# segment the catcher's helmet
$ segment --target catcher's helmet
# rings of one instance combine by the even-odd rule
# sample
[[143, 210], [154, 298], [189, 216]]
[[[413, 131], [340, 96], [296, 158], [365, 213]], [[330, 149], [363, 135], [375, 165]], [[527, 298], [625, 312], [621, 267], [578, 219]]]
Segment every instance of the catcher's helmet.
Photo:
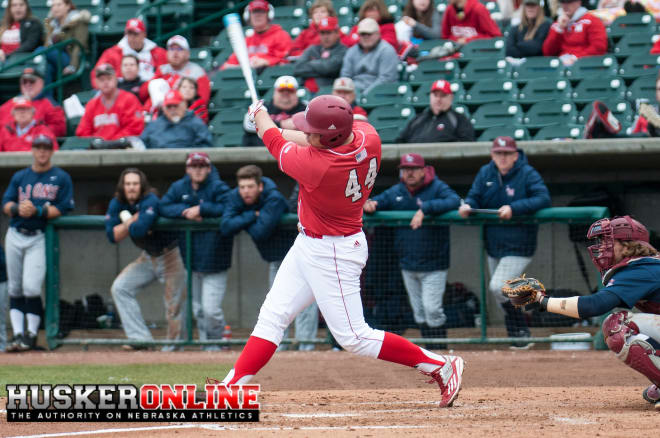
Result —
[[353, 119], [353, 112], [351, 106], [343, 98], [332, 95], [321, 95], [311, 100], [304, 112], [297, 113], [293, 117], [294, 124], [297, 129], [306, 133], [316, 133], [321, 134], [320, 142], [324, 147], [333, 148], [342, 145], [350, 135], [352, 131]]
[[605, 218], [597, 221], [591, 225], [587, 233], [587, 239], [596, 239], [596, 244], [589, 246], [588, 250], [592, 260], [601, 273], [603, 273], [614, 265], [614, 240], [631, 241], [637, 241], [648, 247], [653, 248], [649, 243], [649, 233], [645, 226], [638, 221], [627, 215], [625, 216], [618, 216], [611, 219]]

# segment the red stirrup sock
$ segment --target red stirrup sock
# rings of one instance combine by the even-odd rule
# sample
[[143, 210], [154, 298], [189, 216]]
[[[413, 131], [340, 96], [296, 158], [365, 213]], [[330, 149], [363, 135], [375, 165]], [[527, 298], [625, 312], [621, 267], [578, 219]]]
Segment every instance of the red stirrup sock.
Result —
[[270, 359], [273, 355], [277, 347], [274, 343], [258, 337], [250, 336], [241, 354], [235, 364], [234, 367], [222, 382], [227, 385], [247, 383]]
[[442, 366], [445, 362], [444, 357], [427, 351], [398, 335], [389, 332], [385, 332], [383, 343], [377, 359], [379, 359], [404, 365], [411, 367], [415, 367], [421, 363], [432, 364]]

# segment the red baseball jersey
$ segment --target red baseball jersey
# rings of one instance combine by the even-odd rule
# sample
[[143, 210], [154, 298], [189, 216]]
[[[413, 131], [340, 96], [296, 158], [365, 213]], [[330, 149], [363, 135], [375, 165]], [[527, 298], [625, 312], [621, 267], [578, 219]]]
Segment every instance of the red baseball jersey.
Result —
[[363, 204], [369, 197], [374, 185], [381, 161], [381, 141], [375, 129], [367, 122], [355, 121], [353, 125], [354, 140], [349, 144], [331, 149], [321, 149], [314, 147], [301, 146], [284, 139], [278, 129], [272, 128], [264, 133], [263, 140], [270, 153], [276, 158], [282, 171], [296, 180], [300, 186], [298, 202], [298, 214], [300, 223], [304, 230], [320, 235], [345, 236], [357, 233], [362, 229]]
[[133, 136], [139, 136], [142, 132], [144, 128], [144, 121], [141, 104], [136, 96], [131, 93], [122, 90], [118, 90], [117, 96], [110, 107], [106, 107], [102, 94], [90, 100], [85, 107], [85, 112], [76, 131], [76, 136], [83, 137], [100, 137], [106, 140], [115, 140], [122, 137]]

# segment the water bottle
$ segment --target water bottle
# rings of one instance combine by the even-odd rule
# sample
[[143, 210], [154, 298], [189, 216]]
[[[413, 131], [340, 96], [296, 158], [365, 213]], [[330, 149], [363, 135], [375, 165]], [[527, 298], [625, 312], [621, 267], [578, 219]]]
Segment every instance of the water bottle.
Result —
[[[231, 326], [229, 325], [225, 325], [222, 335], [222, 340], [225, 341], [230, 340], [232, 336]], [[231, 348], [228, 346], [222, 346], [222, 350], [228, 350]]]

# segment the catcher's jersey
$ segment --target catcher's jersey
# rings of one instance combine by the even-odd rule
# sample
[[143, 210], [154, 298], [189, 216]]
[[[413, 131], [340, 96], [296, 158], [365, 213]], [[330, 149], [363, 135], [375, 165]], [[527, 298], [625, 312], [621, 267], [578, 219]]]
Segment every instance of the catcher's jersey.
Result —
[[614, 293], [629, 308], [638, 307], [642, 312], [660, 314], [660, 259], [653, 257], [644, 257], [632, 260], [625, 266], [620, 268], [610, 277], [605, 286], [601, 291], [604, 290]]
[[263, 141], [270, 152], [277, 160], [282, 171], [298, 181], [300, 188], [298, 203], [298, 212], [300, 224], [305, 230], [319, 235], [346, 236], [360, 232], [362, 228], [363, 203], [368, 199], [375, 182], [381, 159], [381, 141], [375, 129], [366, 122], [356, 121], [353, 126], [354, 141], [349, 144], [331, 149], [322, 149], [297, 145], [284, 139], [278, 129], [270, 129], [263, 135]]

